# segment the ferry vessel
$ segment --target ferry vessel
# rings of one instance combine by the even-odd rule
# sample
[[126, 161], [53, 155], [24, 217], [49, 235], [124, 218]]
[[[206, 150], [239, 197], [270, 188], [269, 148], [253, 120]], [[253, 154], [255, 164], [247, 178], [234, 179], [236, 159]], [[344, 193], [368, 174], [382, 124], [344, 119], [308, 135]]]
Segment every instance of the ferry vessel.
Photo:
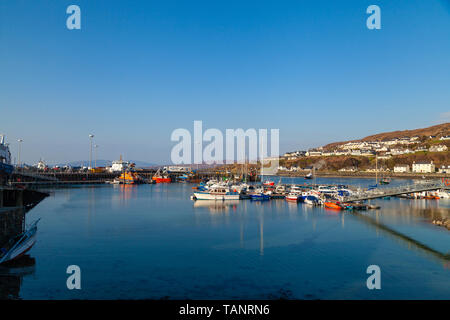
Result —
[[14, 168], [11, 164], [11, 154], [9, 149], [9, 145], [5, 142], [5, 137], [4, 135], [0, 135], [0, 175], [8, 175], [12, 173], [14, 169]]

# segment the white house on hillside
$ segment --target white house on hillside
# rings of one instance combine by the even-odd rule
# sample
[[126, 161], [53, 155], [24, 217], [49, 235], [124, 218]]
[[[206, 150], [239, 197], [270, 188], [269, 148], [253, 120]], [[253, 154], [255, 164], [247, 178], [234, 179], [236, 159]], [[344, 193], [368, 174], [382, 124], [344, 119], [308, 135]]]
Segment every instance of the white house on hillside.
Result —
[[420, 161], [416, 162], [413, 162], [412, 169], [413, 172], [418, 173], [434, 173], [435, 171], [435, 166], [433, 162], [434, 161]]
[[436, 146], [431, 146], [429, 149], [430, 152], [444, 152], [448, 150], [448, 147], [445, 145], [434, 145]]

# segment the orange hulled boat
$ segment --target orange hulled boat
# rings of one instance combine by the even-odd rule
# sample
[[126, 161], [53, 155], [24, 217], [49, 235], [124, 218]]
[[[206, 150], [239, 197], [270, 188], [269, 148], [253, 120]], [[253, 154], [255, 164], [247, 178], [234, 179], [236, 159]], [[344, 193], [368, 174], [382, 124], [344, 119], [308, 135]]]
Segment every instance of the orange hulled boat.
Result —
[[158, 177], [154, 176], [153, 178], [152, 176], [152, 180], [156, 181], [156, 183], [169, 183], [171, 182], [171, 178], [167, 177]]
[[125, 172], [123, 172], [120, 176], [114, 180], [116, 182], [114, 183], [125, 184], [137, 184], [142, 183], [142, 181], [139, 176], [136, 173], [129, 171]]
[[152, 178], [156, 183], [171, 183], [171, 178], [166, 174], [162, 174], [159, 168], [158, 170]]
[[341, 205], [337, 203], [333, 202], [325, 202], [324, 205], [327, 208], [338, 210], [342, 210], [343, 209]]

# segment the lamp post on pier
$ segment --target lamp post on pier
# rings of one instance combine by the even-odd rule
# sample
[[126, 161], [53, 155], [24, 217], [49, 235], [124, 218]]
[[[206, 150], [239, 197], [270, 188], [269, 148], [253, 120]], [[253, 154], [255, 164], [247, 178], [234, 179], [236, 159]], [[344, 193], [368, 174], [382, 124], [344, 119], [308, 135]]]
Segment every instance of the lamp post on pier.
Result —
[[94, 135], [92, 134], [89, 135], [90, 141], [90, 156], [89, 165], [89, 169], [92, 169], [92, 153], [93, 143], [93, 139]]
[[96, 143], [94, 146], [95, 150], [94, 159], [94, 168], [97, 168], [96, 162], [97, 160], [97, 148], [99, 147]]
[[24, 139], [18, 139], [17, 141], [19, 142], [18, 147], [18, 160], [17, 167], [21, 167], [20, 157], [21, 155], [21, 147], [23, 140]]

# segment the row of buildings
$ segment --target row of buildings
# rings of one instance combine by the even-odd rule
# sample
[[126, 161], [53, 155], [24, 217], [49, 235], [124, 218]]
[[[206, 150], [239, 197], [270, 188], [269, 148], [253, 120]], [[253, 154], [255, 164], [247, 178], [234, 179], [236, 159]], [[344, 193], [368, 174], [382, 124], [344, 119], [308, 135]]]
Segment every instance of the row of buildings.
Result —
[[445, 145], [434, 145], [429, 148], [421, 147], [414, 149], [392, 148], [392, 149], [384, 147], [377, 149], [373, 150], [367, 149], [339, 149], [332, 151], [326, 151], [320, 148], [307, 151], [302, 151], [288, 152], [283, 155], [284, 158], [288, 160], [295, 160], [301, 157], [308, 157], [331, 156], [340, 156], [344, 155], [351, 156], [374, 156], [377, 154], [379, 154], [381, 158], [389, 159], [393, 156], [416, 153], [417, 152], [422, 152], [426, 151], [431, 152], [444, 152], [448, 151], [448, 147]]
[[[334, 156], [339, 156], [343, 155], [352, 156], [374, 156], [377, 154], [386, 159], [399, 155], [426, 151], [431, 152], [444, 152], [448, 151], [447, 145], [439, 143], [433, 145], [428, 148], [423, 146], [416, 146], [422, 142], [419, 136], [412, 137], [407, 137], [399, 138], [383, 141], [362, 141], [350, 142], [340, 145], [334, 150], [326, 150], [322, 147], [305, 151], [300, 151], [288, 152], [283, 155], [283, 158], [289, 160], [294, 160], [303, 157]], [[443, 141], [450, 140], [450, 136], [443, 136], [438, 139], [436, 136], [432, 136], [426, 137], [430, 140], [436, 140]]]
[[[394, 166], [393, 171], [395, 173], [450, 173], [450, 165], [444, 165], [440, 167], [436, 167], [433, 161], [416, 161], [418, 162], [413, 162], [411, 166], [407, 164], [399, 164]], [[314, 166], [310, 166], [303, 168], [294, 165], [290, 167], [283, 166], [279, 166], [278, 169], [280, 171], [291, 172], [295, 172], [308, 170], [312, 170]], [[365, 170], [365, 172], [389, 172], [392, 170], [386, 167], [381, 166], [378, 168], [370, 168]], [[356, 172], [361, 171], [356, 167], [346, 167], [338, 170], [340, 172]]]
[[393, 169], [395, 173], [407, 173], [411, 172], [416, 173], [436, 173], [434, 172], [443, 173], [450, 173], [450, 165], [443, 165], [440, 167], [436, 168], [435, 164], [431, 161], [416, 161], [418, 162], [413, 162], [411, 167], [407, 164], [400, 164], [396, 165]]

